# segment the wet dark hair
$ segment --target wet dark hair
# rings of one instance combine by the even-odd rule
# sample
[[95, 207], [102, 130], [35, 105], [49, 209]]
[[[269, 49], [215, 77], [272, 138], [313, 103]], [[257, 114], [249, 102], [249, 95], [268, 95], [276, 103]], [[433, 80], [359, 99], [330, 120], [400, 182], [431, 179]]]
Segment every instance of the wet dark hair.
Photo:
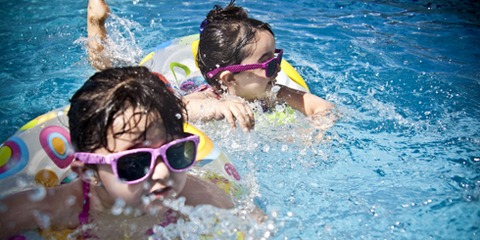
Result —
[[240, 64], [242, 61], [253, 53], [246, 48], [246, 46], [254, 42], [257, 31], [264, 30], [269, 31], [274, 37], [274, 34], [269, 24], [249, 17], [247, 13], [242, 7], [238, 7], [234, 5], [235, 0], [232, 0], [229, 5], [222, 9], [219, 5], [215, 5], [213, 10], [208, 13], [206, 19], [202, 23], [202, 27], [199, 44], [197, 58], [198, 65], [202, 74], [209, 84], [214, 87], [221, 89], [216, 75], [209, 79], [206, 74], [213, 69], [230, 65]]
[[[162, 119], [168, 136], [183, 134], [183, 113], [185, 109], [183, 104], [157, 75], [153, 74], [145, 67], [125, 67], [108, 69], [96, 73], [76, 92], [70, 100], [71, 105], [68, 114], [71, 139], [75, 151], [86, 152], [92, 152], [102, 147], [110, 150], [108, 144], [108, 134], [113, 128], [113, 122], [118, 117], [122, 117], [126, 110], [133, 106], [134, 113], [140, 114], [144, 117], [153, 118], [148, 120]], [[125, 124], [121, 131], [114, 132], [115, 136], [130, 131], [134, 126]], [[139, 137], [146, 139], [146, 131]]]

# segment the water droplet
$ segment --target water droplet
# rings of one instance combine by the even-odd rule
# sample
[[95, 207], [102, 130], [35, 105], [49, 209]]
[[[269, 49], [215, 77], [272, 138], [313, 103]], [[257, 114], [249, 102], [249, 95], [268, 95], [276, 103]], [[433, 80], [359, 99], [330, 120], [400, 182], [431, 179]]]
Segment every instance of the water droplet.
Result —
[[131, 215], [133, 212], [133, 211], [132, 207], [125, 207], [123, 211], [123, 214], [127, 215]]
[[123, 199], [117, 198], [115, 202], [113, 206], [112, 205], [111, 213], [114, 215], [120, 215], [122, 213], [124, 206], [125, 208], [126, 203]]
[[49, 228], [51, 224], [50, 217], [48, 215], [41, 213], [38, 211], [34, 211], [33, 213], [34, 217], [38, 224], [39, 224], [40, 228]]
[[86, 179], [90, 179], [94, 177], [95, 176], [95, 172], [91, 169], [89, 169], [85, 171], [85, 177]]
[[39, 201], [45, 198], [46, 195], [46, 191], [45, 187], [41, 186], [33, 190], [29, 196], [30, 200], [35, 201], [33, 202]]
[[152, 145], [152, 142], [149, 140], [145, 140], [143, 143], [144, 146], [148, 147]]
[[268, 151], [269, 153], [270, 147], [269, 145], [265, 145], [262, 149], [262, 151], [267, 153]]
[[69, 196], [65, 199], [65, 201], [67, 206], [73, 206], [75, 203], [77, 198], [75, 196], [71, 195]]
[[278, 93], [279, 89], [280, 91], [280, 86], [276, 85], [272, 87], [271, 90], [272, 92], [277, 93]]
[[151, 202], [150, 197], [146, 196], [148, 195], [144, 195], [141, 197], [141, 201], [143, 205], [149, 205]]

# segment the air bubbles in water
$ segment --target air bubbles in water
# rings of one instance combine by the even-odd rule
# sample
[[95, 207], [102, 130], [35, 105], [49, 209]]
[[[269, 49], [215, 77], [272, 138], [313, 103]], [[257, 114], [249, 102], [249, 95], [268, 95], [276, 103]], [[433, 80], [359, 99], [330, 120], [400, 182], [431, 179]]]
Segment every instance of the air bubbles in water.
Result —
[[149, 237], [152, 239], [195, 239], [201, 236], [211, 239], [268, 239], [273, 235], [275, 227], [272, 221], [268, 220], [260, 224], [250, 216], [247, 212], [240, 210], [231, 210], [219, 209], [209, 205], [205, 205], [194, 207], [186, 206], [184, 197], [174, 200], [169, 199], [164, 201], [164, 205], [188, 217], [178, 219], [177, 223], [164, 226], [153, 226], [154, 236]]

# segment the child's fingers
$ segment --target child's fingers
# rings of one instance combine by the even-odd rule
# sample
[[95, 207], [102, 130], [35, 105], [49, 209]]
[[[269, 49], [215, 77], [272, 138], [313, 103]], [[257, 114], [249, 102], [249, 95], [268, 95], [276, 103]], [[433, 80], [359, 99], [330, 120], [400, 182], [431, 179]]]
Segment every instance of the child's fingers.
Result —
[[254, 124], [255, 124], [254, 120], [253, 113], [248, 105], [242, 103], [236, 105], [232, 108], [232, 112], [244, 131], [249, 131], [254, 128]]
[[225, 109], [222, 114], [229, 124], [230, 124], [231, 128], [236, 128], [235, 119], [234, 115], [233, 114], [229, 109]]
[[254, 127], [255, 123], [254, 113], [250, 106], [246, 105], [245, 104], [246, 109], [246, 113], [248, 117], [250, 124], [252, 128]]

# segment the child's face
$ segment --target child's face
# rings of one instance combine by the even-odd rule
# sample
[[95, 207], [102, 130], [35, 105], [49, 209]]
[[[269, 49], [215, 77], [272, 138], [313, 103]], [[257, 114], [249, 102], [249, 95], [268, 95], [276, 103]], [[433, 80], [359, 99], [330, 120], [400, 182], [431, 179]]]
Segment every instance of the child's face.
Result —
[[[270, 91], [275, 82], [275, 78], [277, 77], [278, 69], [276, 74], [269, 78], [265, 77], [265, 69], [255, 69], [253, 70], [245, 71], [235, 74], [234, 77], [236, 82], [233, 86], [235, 95], [242, 97], [248, 100], [264, 99]], [[252, 51], [252, 55], [244, 59], [240, 64], [253, 64], [262, 63], [274, 57], [276, 47], [275, 40], [271, 33], [265, 31], [258, 31], [256, 35], [256, 42], [247, 46]]]
[[[152, 174], [144, 181], [137, 184], [129, 184], [123, 183], [114, 175], [111, 165], [98, 164], [98, 175], [103, 187], [110, 196], [106, 196], [106, 200], [112, 204], [118, 199], [124, 200], [127, 205], [134, 208], [146, 210], [152, 207], [161, 206], [161, 203], [164, 198], [173, 198], [181, 192], [185, 185], [187, 176], [185, 172], [178, 173], [169, 171], [163, 160], [159, 156]], [[153, 121], [147, 121], [147, 116], [140, 114], [137, 109], [137, 114], [133, 114], [132, 107], [123, 115], [119, 116], [114, 120], [113, 129], [108, 135], [108, 146], [115, 152], [138, 148], [157, 148], [175, 139], [168, 139], [162, 120], [160, 119]], [[94, 152], [98, 154], [107, 154], [112, 153], [102, 147]], [[146, 205], [142, 203], [142, 199], [149, 199], [150, 203]], [[119, 134], [124, 129], [131, 129], [126, 132]], [[134, 124], [140, 118], [140, 122], [135, 127]], [[146, 133], [145, 139], [138, 137]], [[113, 132], [118, 134], [114, 137]]]

